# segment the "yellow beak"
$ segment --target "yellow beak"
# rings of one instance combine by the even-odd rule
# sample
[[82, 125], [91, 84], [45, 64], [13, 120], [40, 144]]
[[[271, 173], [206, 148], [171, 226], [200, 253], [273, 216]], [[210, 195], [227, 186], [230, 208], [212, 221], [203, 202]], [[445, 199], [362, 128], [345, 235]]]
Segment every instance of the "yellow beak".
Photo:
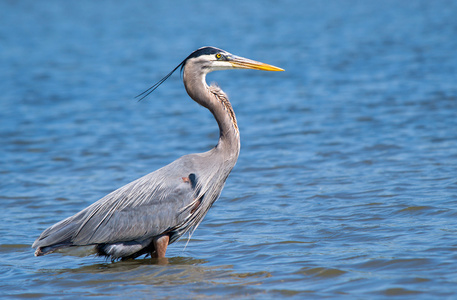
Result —
[[228, 61], [234, 68], [241, 69], [251, 69], [269, 71], [284, 71], [284, 69], [271, 65], [256, 61], [236, 56], [232, 56], [228, 57]]

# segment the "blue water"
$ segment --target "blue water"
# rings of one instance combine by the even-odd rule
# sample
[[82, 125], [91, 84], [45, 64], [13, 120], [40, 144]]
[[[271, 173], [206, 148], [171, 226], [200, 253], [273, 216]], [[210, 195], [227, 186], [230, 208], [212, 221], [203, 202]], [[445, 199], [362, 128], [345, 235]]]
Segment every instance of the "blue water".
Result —
[[[0, 202], [0, 295], [15, 298], [140, 298], [153, 299], [240, 298], [250, 299], [305, 298], [371, 299], [392, 296], [415, 299], [457, 298], [457, 290], [457, 68], [457, 3], [453, 1], [246, 1], [224, 2], [192, 1], [71, 1], [0, 1]], [[191, 238], [185, 237], [168, 248], [169, 263], [161, 266], [148, 259], [112, 263], [97, 257], [81, 258], [56, 254], [36, 258], [30, 246], [43, 229], [84, 208], [111, 191], [184, 155], [209, 150], [218, 140], [217, 126], [210, 113], [190, 100], [177, 73], [146, 99], [138, 103], [133, 97], [164, 76], [194, 50], [205, 45], [215, 46], [239, 55], [285, 68], [286, 72], [227, 71], [210, 74], [208, 81], [216, 81], [229, 94], [241, 131], [241, 155], [219, 199]]]

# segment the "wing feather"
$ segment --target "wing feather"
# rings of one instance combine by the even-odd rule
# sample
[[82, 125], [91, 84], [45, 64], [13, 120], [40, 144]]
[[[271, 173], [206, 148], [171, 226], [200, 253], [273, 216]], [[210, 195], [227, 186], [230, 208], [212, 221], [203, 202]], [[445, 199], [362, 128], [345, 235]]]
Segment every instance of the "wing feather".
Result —
[[191, 173], [196, 173], [193, 155], [187, 155], [164, 167], [140, 178], [112, 192], [80, 212], [46, 229], [35, 242], [33, 248], [57, 244], [86, 245], [91, 244], [110, 243], [140, 239], [157, 235], [184, 222], [190, 213], [190, 209], [185, 209], [195, 198], [195, 191], [191, 184], [183, 181], [182, 177], [187, 176]]

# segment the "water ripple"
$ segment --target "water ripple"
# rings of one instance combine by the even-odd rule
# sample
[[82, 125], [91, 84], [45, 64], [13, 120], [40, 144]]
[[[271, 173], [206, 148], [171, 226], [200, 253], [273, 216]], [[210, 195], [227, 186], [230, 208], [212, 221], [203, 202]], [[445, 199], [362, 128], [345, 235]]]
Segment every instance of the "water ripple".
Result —
[[[457, 226], [457, 150], [456, 27], [456, 1], [289, 1], [236, 1], [228, 5], [208, 5], [203, 1], [153, 2], [149, 1], [107, 3], [95, 1], [51, 2], [0, 1], [1, 28], [0, 109], [0, 199], [4, 208], [0, 212], [0, 298], [63, 298], [239, 299], [318, 298], [368, 299], [392, 296], [417, 299], [456, 298]], [[132, 97], [158, 79], [195, 48], [208, 44], [285, 68], [287, 72], [215, 72], [208, 75], [208, 81], [216, 81], [228, 93], [237, 114], [241, 138], [241, 154], [221, 196], [192, 237], [186, 237], [168, 248], [168, 265], [149, 259], [112, 263], [96, 257], [76, 258], [57, 254], [36, 258], [30, 246], [43, 229], [87, 206], [113, 190], [188, 153], [205, 151], [217, 144], [217, 125], [210, 113], [188, 99], [179, 76], [173, 76], [147, 100], [138, 103]]]

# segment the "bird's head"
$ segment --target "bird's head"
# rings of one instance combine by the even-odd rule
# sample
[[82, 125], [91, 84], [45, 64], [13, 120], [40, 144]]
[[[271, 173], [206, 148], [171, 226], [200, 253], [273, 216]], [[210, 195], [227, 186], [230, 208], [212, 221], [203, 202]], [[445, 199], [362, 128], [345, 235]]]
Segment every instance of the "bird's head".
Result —
[[213, 47], [207, 46], [198, 49], [193, 52], [183, 61], [167, 75], [147, 90], [137, 96], [142, 100], [155, 90], [160, 85], [166, 80], [179, 68], [181, 68], [181, 72], [185, 67], [190, 67], [197, 72], [205, 74], [217, 70], [240, 69], [249, 69], [269, 71], [284, 71], [283, 69], [267, 64], [241, 57], [232, 54], [224, 50]]
[[251, 69], [269, 71], [284, 71], [283, 69], [267, 64], [234, 55], [224, 50], [209, 46], [198, 49], [189, 55], [183, 62], [181, 68], [184, 68], [188, 64], [193, 64], [202, 69], [206, 73], [218, 70], [237, 69]]

